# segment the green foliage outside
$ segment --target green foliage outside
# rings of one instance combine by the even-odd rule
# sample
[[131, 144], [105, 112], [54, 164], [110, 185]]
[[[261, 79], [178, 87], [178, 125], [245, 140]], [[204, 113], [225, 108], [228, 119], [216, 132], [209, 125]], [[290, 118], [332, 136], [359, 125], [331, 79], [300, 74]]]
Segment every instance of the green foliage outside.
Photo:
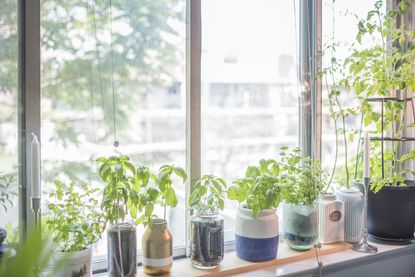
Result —
[[57, 250], [63, 252], [72, 252], [84, 250], [91, 246], [101, 238], [101, 232], [103, 231], [104, 223], [101, 212], [98, 208], [98, 200], [96, 200], [96, 192], [99, 190], [90, 188], [88, 184], [77, 185], [73, 182], [68, 185], [58, 180], [54, 180], [55, 190], [48, 195], [51, 201], [48, 205], [49, 212], [46, 221], [46, 225], [51, 234], [54, 242], [58, 246]]

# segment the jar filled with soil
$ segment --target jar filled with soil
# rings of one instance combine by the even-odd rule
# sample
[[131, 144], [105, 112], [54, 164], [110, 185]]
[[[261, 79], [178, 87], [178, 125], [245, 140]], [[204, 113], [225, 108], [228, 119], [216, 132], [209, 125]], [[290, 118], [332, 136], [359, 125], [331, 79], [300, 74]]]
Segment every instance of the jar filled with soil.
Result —
[[113, 277], [135, 277], [137, 269], [137, 250], [136, 229], [134, 225], [130, 223], [120, 223], [122, 224], [112, 225], [108, 228], [108, 276]]
[[194, 215], [191, 216], [190, 221], [191, 243], [191, 262], [195, 267], [203, 269], [208, 269], [216, 267], [223, 260], [224, 254], [224, 221], [221, 215], [217, 212], [208, 212], [196, 211]]

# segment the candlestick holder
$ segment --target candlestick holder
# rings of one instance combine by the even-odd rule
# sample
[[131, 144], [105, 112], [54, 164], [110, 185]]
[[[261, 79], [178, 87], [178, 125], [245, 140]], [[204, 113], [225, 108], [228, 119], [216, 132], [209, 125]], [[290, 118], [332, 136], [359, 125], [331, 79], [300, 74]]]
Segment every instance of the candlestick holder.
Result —
[[32, 202], [32, 209], [34, 212], [35, 218], [34, 216], [35, 222], [35, 226], [36, 228], [39, 227], [40, 222], [39, 222], [41, 206], [40, 208], [40, 197], [33, 197], [31, 198]]
[[368, 238], [367, 219], [367, 215], [368, 191], [370, 182], [370, 178], [364, 178], [364, 190], [365, 194], [364, 205], [364, 224], [362, 232], [362, 237], [359, 243], [352, 244], [352, 249], [355, 251], [362, 253], [377, 253], [377, 247], [372, 245], [368, 243]]

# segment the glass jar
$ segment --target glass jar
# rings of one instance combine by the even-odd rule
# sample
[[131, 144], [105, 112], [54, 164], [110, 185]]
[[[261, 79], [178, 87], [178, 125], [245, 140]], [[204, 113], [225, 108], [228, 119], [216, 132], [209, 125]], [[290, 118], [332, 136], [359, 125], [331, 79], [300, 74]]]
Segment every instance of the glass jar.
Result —
[[318, 204], [310, 205], [299, 205], [283, 202], [283, 223], [284, 237], [286, 242], [290, 248], [297, 250], [307, 250], [311, 248], [314, 244], [317, 238], [318, 234]]
[[224, 221], [222, 216], [217, 212], [203, 212], [197, 211], [190, 217], [190, 230], [191, 246], [190, 257], [193, 265], [198, 268], [204, 269], [215, 268], [223, 260], [224, 254]]
[[[108, 240], [107, 244], [108, 248], [108, 275], [111, 277], [135, 277], [137, 269], [137, 249], [136, 230], [135, 226], [131, 223], [122, 223], [115, 225], [111, 225], [108, 229]], [[122, 264], [122, 268], [118, 266]]]

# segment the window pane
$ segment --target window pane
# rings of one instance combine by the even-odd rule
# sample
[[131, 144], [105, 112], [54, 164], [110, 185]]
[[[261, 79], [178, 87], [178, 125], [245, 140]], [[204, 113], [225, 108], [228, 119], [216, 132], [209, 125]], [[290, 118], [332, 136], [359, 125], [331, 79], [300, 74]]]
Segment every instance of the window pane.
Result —
[[[170, 163], [185, 167], [185, 84], [184, 80], [185, 48], [185, 1], [140, 1], [118, 0], [109, 5], [110, 1], [84, 1], [82, 5], [78, 2], [68, 1], [42, 1], [42, 144], [43, 180], [46, 194], [55, 178], [89, 183], [95, 186], [104, 186], [98, 181], [96, 158], [120, 153], [129, 155], [136, 164], [141, 163], [157, 171], [161, 164]], [[175, 246], [184, 246], [184, 218], [184, 186], [178, 186], [179, 206], [167, 214]], [[105, 234], [104, 239], [94, 254], [101, 255], [106, 254]], [[141, 245], [142, 227], [138, 232], [138, 245]], [[115, 150], [112, 143], [119, 140], [120, 146]]]
[[1, 106], [0, 115], [0, 228], [5, 228], [8, 232], [8, 241], [13, 242], [18, 239], [18, 233], [17, 231], [19, 218], [18, 197], [18, 156], [17, 133], [18, 129], [17, 122], [17, 95], [18, 91], [17, 80], [18, 48], [17, 23], [17, 0], [2, 1], [0, 12], [0, 108]]
[[[276, 158], [281, 146], [296, 146], [298, 139], [298, 110], [296, 44], [296, 17], [295, 12], [298, 8], [298, 1], [253, 0], [249, 1], [225, 0], [204, 0], [202, 4], [202, 122], [202, 167], [204, 173], [213, 173], [223, 177], [229, 182], [243, 176], [248, 165], [256, 165], [261, 158]], [[225, 240], [234, 240], [233, 232], [236, 203], [229, 201], [224, 212], [225, 220]]]

